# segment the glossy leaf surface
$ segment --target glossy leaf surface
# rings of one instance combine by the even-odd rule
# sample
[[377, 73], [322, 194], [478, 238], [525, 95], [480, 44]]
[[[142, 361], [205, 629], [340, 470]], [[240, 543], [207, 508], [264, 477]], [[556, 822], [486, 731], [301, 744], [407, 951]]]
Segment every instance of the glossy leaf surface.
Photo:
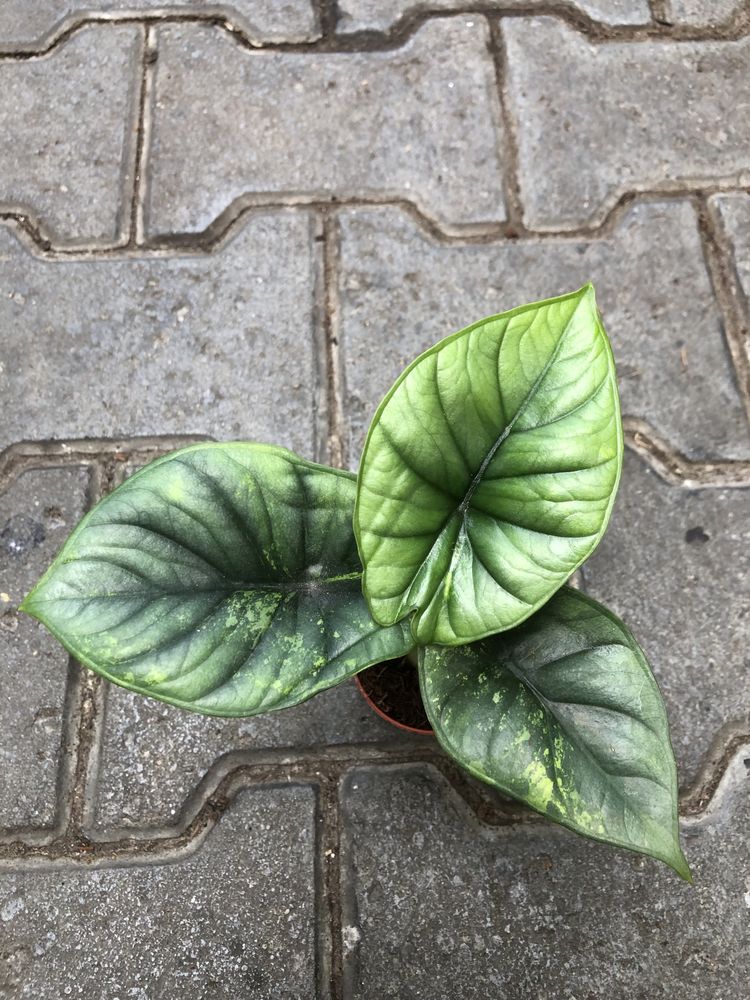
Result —
[[78, 660], [122, 686], [198, 712], [228, 716], [244, 716], [295, 705], [374, 662], [402, 655], [413, 645], [406, 624], [384, 629], [373, 622], [361, 591], [361, 568], [352, 529], [355, 483], [353, 475], [308, 463], [283, 449], [238, 443], [197, 445], [158, 460], [130, 478], [85, 517], [22, 608], [42, 621]]
[[471, 773], [554, 820], [592, 838], [655, 856], [689, 879], [690, 875], [678, 838], [676, 772], [662, 697], [642, 652], [625, 626], [602, 606], [567, 586], [521, 627], [465, 647], [430, 647], [420, 651], [421, 684], [428, 715], [437, 737], [446, 750]]
[[618, 483], [622, 459], [622, 435], [613, 356], [596, 308], [593, 289], [588, 285], [578, 292], [524, 307], [480, 322], [442, 341], [415, 361], [401, 376], [378, 409], [369, 432], [360, 467], [355, 526], [365, 572], [364, 587], [374, 618], [383, 624], [393, 624], [416, 609], [412, 628], [418, 643], [460, 644], [518, 625], [551, 596], [595, 548], [607, 524]]

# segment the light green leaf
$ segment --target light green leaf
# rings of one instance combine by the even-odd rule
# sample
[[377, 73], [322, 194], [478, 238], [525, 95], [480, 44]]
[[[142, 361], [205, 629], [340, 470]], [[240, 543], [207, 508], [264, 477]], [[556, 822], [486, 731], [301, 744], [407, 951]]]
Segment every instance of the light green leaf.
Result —
[[527, 306], [484, 320], [442, 341], [417, 359], [399, 378], [378, 409], [368, 435], [359, 472], [355, 527], [364, 569], [364, 587], [374, 619], [387, 626], [416, 611], [411, 628], [418, 643], [461, 644], [516, 626], [544, 603], [596, 547], [608, 521], [620, 475], [623, 445], [613, 358], [590, 285], [575, 293]]
[[630, 632], [614, 615], [592, 600], [566, 586], [528, 622], [516, 629], [462, 648], [430, 647], [420, 651], [420, 670], [424, 704], [437, 737], [447, 752], [471, 773], [554, 820], [586, 836], [659, 858], [689, 881], [690, 871], [679, 846], [676, 772], [663, 702], [646, 660]]
[[297, 704], [375, 662], [403, 655], [413, 645], [406, 625], [382, 629], [372, 620], [361, 591], [361, 568], [351, 526], [356, 484], [352, 475], [306, 462], [286, 450], [253, 444], [201, 444], [174, 453], [147, 466], [103, 500], [83, 520], [21, 608], [43, 622], [77, 659], [102, 675], [127, 688], [194, 711], [225, 716], [252, 715]]

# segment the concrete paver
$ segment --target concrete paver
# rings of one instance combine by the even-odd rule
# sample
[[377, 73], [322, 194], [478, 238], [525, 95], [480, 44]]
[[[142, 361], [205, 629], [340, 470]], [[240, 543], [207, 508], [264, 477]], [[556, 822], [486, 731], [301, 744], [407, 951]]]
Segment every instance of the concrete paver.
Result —
[[510, 19], [503, 29], [507, 43], [509, 100], [518, 126], [519, 182], [526, 224], [545, 231], [599, 225], [621, 196], [631, 191], [687, 189], [705, 184], [707, 178], [742, 187], [750, 181], [750, 78], [746, 71], [750, 54], [750, 39], [733, 42], [593, 42], [554, 18]]
[[123, 238], [129, 224], [129, 199], [132, 191], [142, 35], [136, 27], [120, 25], [93, 25], [82, 28], [43, 57], [20, 61], [0, 61], [0, 133], [4, 137], [0, 150], [0, 209], [27, 213], [56, 244], [109, 244]]
[[448, 228], [477, 223], [495, 223], [505, 218], [502, 188], [502, 133], [492, 57], [487, 50], [488, 32], [483, 19], [439, 19], [424, 26], [403, 47], [393, 51], [307, 55], [293, 52], [249, 52], [237, 46], [227, 34], [199, 25], [172, 25], [159, 29], [150, 180], [146, 214], [149, 233], [202, 231], [241, 195], [283, 194], [291, 198], [404, 198]]
[[68, 656], [55, 640], [34, 621], [16, 611], [22, 598], [43, 572], [85, 509], [88, 475], [82, 468], [25, 471], [0, 494], [0, 768], [2, 775], [0, 802], [0, 828], [50, 827], [55, 819], [55, 794], [60, 757]]
[[628, 453], [611, 523], [598, 549], [583, 567], [584, 590], [610, 607], [626, 621], [642, 645], [654, 669], [666, 701], [681, 783], [688, 785], [718, 730], [729, 721], [742, 720], [750, 732], [750, 676], [747, 651], [750, 640], [750, 489], [688, 489], [668, 485], [633, 455]]
[[498, 240], [484, 244], [441, 245], [396, 209], [357, 209], [342, 213], [339, 286], [344, 363], [353, 463], [375, 408], [404, 366], [437, 340], [477, 320], [528, 301], [562, 293], [593, 280], [617, 360], [623, 413], [646, 420], [676, 448], [694, 457], [748, 457], [750, 438], [722, 328], [722, 316], [708, 275], [694, 211], [688, 202], [656, 202], [632, 205], [605, 236], [555, 241]]
[[289, 446], [312, 458], [313, 447], [312, 418], [318, 394], [313, 319], [315, 274], [313, 220], [306, 214], [271, 213], [240, 222], [224, 245], [211, 255], [177, 254], [167, 259], [151, 256], [117, 259], [102, 257], [80, 261], [39, 259], [22, 247], [10, 230], [0, 229], [0, 323], [9, 334], [0, 349], [0, 379], [6, 411], [0, 434], [0, 447], [27, 436], [31, 427], [38, 437], [74, 437], [160, 433], [207, 434], [226, 439], [255, 439]]
[[[184, 15], [203, 15], [221, 10], [255, 42], [287, 42], [310, 41], [320, 36], [319, 28], [311, 0], [284, 0], [270, 4], [260, 0], [234, 0], [230, 3], [219, 5], [188, 0], [140, 0], [136, 9], [147, 13], [164, 11]], [[39, 50], [72, 25], [87, 17], [123, 14], [134, 9], [132, 0], [87, 0], [83, 6], [72, 0], [36, 0], [33, 4], [23, 0], [5, 0], [0, 7], [0, 52]]]
[[738, 13], [746, 6], [742, 0], [713, 0], [709, 3], [702, 2], [702, 0], [670, 0], [670, 19], [676, 23], [700, 26], [713, 26], [725, 23]]
[[202, 846], [179, 863], [100, 870], [74, 870], [0, 875], [0, 918], [2, 930], [2, 965], [0, 969], [0, 997], [58, 1000], [62, 997], [145, 997], [161, 1000], [177, 995], [188, 1000], [202, 1000], [209, 996], [233, 1000], [245, 994], [261, 1000], [287, 1000], [315, 995], [315, 901], [312, 875], [314, 844], [314, 794], [310, 788], [290, 786], [284, 789], [258, 789], [241, 793]]
[[747, 301], [750, 301], [750, 195], [742, 193], [727, 195], [716, 195], [711, 200], [711, 204], [717, 213], [730, 242], [732, 249], [733, 260], [742, 290]]
[[[419, 15], [425, 11], [463, 11], [467, 5], [459, 0], [430, 0], [429, 4], [415, 0], [339, 0], [338, 7], [339, 19], [337, 29], [343, 33], [367, 30], [387, 31], [404, 18]], [[579, 11], [604, 24], [618, 25], [640, 25], [650, 23], [651, 13], [647, 0], [578, 0], [573, 7]], [[503, 11], [528, 8], [527, 0], [511, 0], [507, 2], [497, 0], [483, 5], [483, 9]]]
[[448, 787], [431, 772], [417, 769], [383, 771], [363, 769], [348, 776], [344, 784], [345, 884], [343, 922], [346, 994], [352, 1000], [379, 1000], [384, 997], [483, 1000], [488, 996], [518, 1000], [607, 996], [608, 1000], [670, 1000], [677, 993], [688, 1000], [731, 1000], [744, 995], [750, 968], [750, 933], [747, 920], [748, 776], [739, 758], [720, 813], [701, 825], [685, 828], [684, 840], [697, 880], [691, 888], [651, 861], [588, 843], [543, 821], [491, 830], [476, 823]]
[[151, 699], [146, 699], [112, 686], [108, 692], [101, 761], [103, 779], [98, 788], [94, 827], [98, 836], [126, 827], [156, 827], [174, 824], [185, 801], [214, 763], [231, 752], [244, 751], [249, 753], [285, 747], [297, 751], [324, 747], [334, 744], [392, 741], [392, 728], [378, 718], [365, 703], [352, 681], [323, 693], [293, 709], [247, 719], [231, 720], [188, 714]]

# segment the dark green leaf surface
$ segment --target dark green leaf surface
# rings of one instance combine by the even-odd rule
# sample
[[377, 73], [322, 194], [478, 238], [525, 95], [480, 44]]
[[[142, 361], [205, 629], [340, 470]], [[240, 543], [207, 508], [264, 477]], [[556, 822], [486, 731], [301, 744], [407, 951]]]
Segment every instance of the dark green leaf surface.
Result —
[[353, 475], [311, 464], [282, 449], [250, 444], [203, 444], [171, 454], [140, 471], [95, 507], [69, 538], [62, 551], [21, 607], [44, 623], [77, 659], [119, 685], [195, 711], [226, 716], [243, 716], [291, 706], [339, 682], [373, 662], [402, 655], [413, 645], [406, 625], [382, 629], [371, 618], [361, 590], [361, 568], [352, 529], [355, 483]]
[[646, 660], [631, 634], [612, 613], [567, 586], [522, 627], [461, 648], [431, 647], [419, 652], [423, 697], [432, 726], [444, 749], [472, 773], [558, 822], [592, 838], [655, 856], [689, 880], [690, 872], [679, 845], [676, 772], [662, 699]]
[[418, 359], [400, 377], [376, 413], [365, 445], [359, 476], [355, 528], [365, 572], [364, 587], [374, 618], [386, 626], [416, 610], [412, 628], [418, 643], [462, 644], [517, 625], [545, 602], [595, 548], [605, 528], [615, 496], [622, 460], [622, 435], [613, 357], [597, 311], [592, 287], [522, 308], [480, 322], [442, 341]]

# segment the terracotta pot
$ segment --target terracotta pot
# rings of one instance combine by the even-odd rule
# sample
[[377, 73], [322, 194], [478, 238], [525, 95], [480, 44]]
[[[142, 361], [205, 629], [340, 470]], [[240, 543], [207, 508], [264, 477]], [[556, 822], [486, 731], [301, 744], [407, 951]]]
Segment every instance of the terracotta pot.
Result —
[[[406, 669], [415, 669], [412, 665], [403, 661], [391, 661], [390, 664], [380, 664], [375, 667], [368, 668], [355, 676], [355, 681], [362, 696], [370, 708], [381, 718], [395, 727], [404, 731], [419, 735], [433, 735], [433, 730], [429, 728], [419, 728], [405, 723], [394, 717], [397, 713], [392, 713], [380, 706], [367, 689], [367, 680], [366, 675], [372, 670], [390, 666], [393, 671], [402, 671]], [[379, 676], [382, 676], [382, 668]]]

